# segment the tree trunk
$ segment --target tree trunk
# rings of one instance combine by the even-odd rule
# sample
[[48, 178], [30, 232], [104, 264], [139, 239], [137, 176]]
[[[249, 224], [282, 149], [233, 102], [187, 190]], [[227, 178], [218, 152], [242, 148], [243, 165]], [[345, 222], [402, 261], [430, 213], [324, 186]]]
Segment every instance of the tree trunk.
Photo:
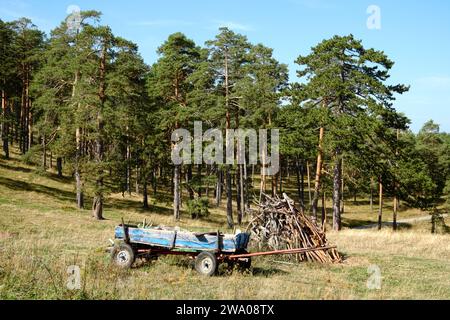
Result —
[[174, 210], [174, 219], [179, 221], [180, 217], [180, 165], [174, 165], [173, 184], [174, 192], [173, 190], [174, 196], [174, 204], [173, 202]]
[[345, 204], [344, 189], [345, 185], [344, 184], [344, 158], [342, 158], [341, 165], [342, 169], [341, 167], [341, 206], [342, 204], [341, 210], [341, 214], [344, 214], [345, 210]]
[[314, 196], [312, 202], [312, 211], [313, 215], [317, 218], [317, 209], [320, 190], [321, 184], [321, 177], [323, 162], [322, 164], [323, 158], [323, 145], [324, 129], [322, 126], [320, 129], [319, 136], [318, 153], [317, 160], [316, 175], [315, 179]]
[[237, 221], [240, 226], [241, 226], [243, 213], [242, 212], [242, 196], [241, 191], [242, 193], [241, 184], [241, 176], [242, 174], [241, 169], [241, 165], [238, 164], [236, 170], [236, 195], [237, 215]]
[[379, 180], [379, 204], [378, 221], [378, 230], [381, 230], [382, 226], [382, 221], [383, 203], [383, 188], [382, 179], [380, 175]]
[[99, 78], [99, 92], [98, 90], [99, 105], [97, 113], [97, 126], [98, 134], [96, 140], [96, 148], [95, 152], [97, 165], [98, 166], [97, 170], [96, 185], [97, 190], [95, 192], [92, 209], [94, 218], [98, 220], [103, 220], [103, 203], [104, 199], [103, 190], [103, 169], [102, 165], [104, 160], [104, 140], [103, 142], [104, 129], [103, 110], [106, 97], [106, 92], [105, 94], [106, 86], [106, 45], [107, 44], [103, 43], [100, 59]]
[[22, 154], [25, 154], [26, 144], [26, 113], [25, 90], [26, 86], [25, 79], [25, 67], [23, 63], [21, 66], [21, 92], [20, 113], [20, 150]]
[[27, 150], [30, 150], [32, 146], [33, 140], [33, 132], [32, 128], [33, 124], [32, 107], [32, 103], [31, 100], [29, 100], [28, 105], [28, 136], [27, 143], [28, 141]]
[[131, 167], [131, 150], [129, 142], [128, 131], [128, 126], [126, 129], [127, 133], [126, 140], [126, 165], [126, 190], [129, 195], [131, 195], [131, 174], [132, 176]]
[[75, 171], [76, 187], [76, 194], [77, 208], [79, 209], [83, 209], [84, 205], [84, 194], [82, 190], [82, 185], [81, 176], [78, 169]]
[[262, 199], [262, 194], [266, 192], [266, 176], [265, 172], [266, 168], [266, 160], [265, 156], [266, 154], [264, 151], [262, 154], [262, 162], [260, 168], [260, 177], [261, 175], [260, 182], [260, 193], [259, 200], [261, 203]]
[[2, 119], [2, 126], [1, 130], [2, 144], [4, 154], [6, 159], [9, 159], [9, 140], [8, 134], [9, 136], [8, 128], [8, 124], [7, 120], [8, 114], [7, 107], [6, 94], [4, 90], [3, 89], [1, 93]]
[[202, 168], [203, 168], [202, 164], [198, 164], [197, 167], [197, 173], [198, 187], [197, 192], [198, 198], [201, 198], [202, 196]]
[[135, 170], [136, 174], [135, 185], [135, 191], [137, 195], [138, 195], [140, 191], [139, 189], [139, 185], [140, 173], [139, 167], [140, 166], [136, 165]]
[[46, 138], [44, 134], [42, 137], [42, 168], [45, 172], [47, 168], [47, 157], [46, 142]]
[[312, 198], [311, 187], [311, 183], [310, 166], [309, 161], [306, 162], [307, 172], [308, 188], [309, 204], [311, 207], [312, 205]]
[[396, 194], [394, 195], [393, 204], [393, 230], [396, 231], [398, 226], [397, 225], [398, 204], [398, 199]]
[[[227, 164], [226, 167], [226, 186], [227, 206], [226, 208], [228, 225], [231, 229], [234, 225], [232, 211], [232, 194], [231, 171], [231, 165]], [[228, 52], [226, 52], [224, 61], [225, 77], [224, 81], [225, 89], [225, 96], [226, 118], [226, 129], [231, 129], [231, 119], [229, 99], [229, 87]], [[226, 143], [228, 143], [228, 139], [226, 139]]]
[[300, 178], [300, 171], [301, 171], [298, 159], [296, 159], [296, 171], [297, 185], [297, 189], [298, 193], [299, 201], [302, 207], [304, 207], [304, 196], [302, 188], [303, 184], [303, 171], [301, 174], [302, 178]]
[[76, 153], [75, 168], [76, 188], [76, 192], [77, 208], [79, 209], [83, 209], [84, 205], [84, 200], [83, 185], [81, 177], [79, 158], [81, 155], [81, 135], [80, 128], [76, 128], [76, 149], [77, 147]]
[[226, 185], [227, 205], [227, 219], [228, 227], [233, 229], [234, 225], [234, 224], [232, 212], [232, 186], [230, 165], [226, 165]]
[[63, 177], [62, 168], [62, 159], [61, 157], [57, 157], [56, 161], [57, 169], [57, 174], [59, 178]]
[[322, 229], [324, 233], [326, 230], [327, 215], [326, 200], [326, 195], [324, 191], [322, 194], [322, 212], [321, 219]]
[[206, 167], [206, 184], [205, 188], [206, 198], [209, 198], [209, 179], [211, 172], [211, 166], [207, 164]]
[[238, 170], [239, 168], [239, 177], [238, 181], [240, 197], [241, 207], [241, 221], [242, 223], [242, 218], [245, 214], [246, 211], [245, 206], [246, 201], [245, 200], [246, 193], [245, 192], [245, 176], [244, 178], [245, 172], [246, 160], [244, 157], [243, 162], [243, 164], [240, 164]]
[[[238, 224], [241, 225], [242, 223], [243, 212], [244, 208], [243, 195], [243, 182], [242, 184], [243, 175], [242, 166], [240, 157], [241, 149], [241, 145], [240, 142], [237, 146], [236, 159], [237, 157], [236, 179], [236, 196], [237, 212], [237, 216]], [[237, 110], [235, 113], [235, 126], [237, 130], [239, 127], [239, 114]]]
[[341, 178], [342, 168], [342, 159], [340, 155], [340, 150], [336, 150], [335, 155], [335, 163], [333, 179], [333, 230], [337, 231], [341, 230], [341, 207], [340, 203], [341, 199], [341, 182], [342, 176]]
[[244, 179], [243, 178], [244, 184], [244, 201], [245, 207], [244, 214], [245, 216], [250, 209], [250, 205], [249, 188], [249, 182], [247, 170], [247, 165], [245, 160], [245, 163], [243, 167]]
[[185, 178], [188, 191], [190, 201], [194, 199], [194, 192], [192, 186], [192, 165], [188, 163], [187, 168], [185, 175]]
[[93, 207], [92, 209], [94, 218], [98, 220], [103, 220], [103, 168], [102, 170], [103, 154], [104, 150], [102, 134], [103, 132], [103, 125], [104, 127], [102, 116], [100, 110], [97, 115], [98, 125], [98, 137], [96, 143], [96, 161], [98, 166], [97, 170], [96, 185], [97, 190], [95, 192], [93, 203]]
[[370, 204], [370, 211], [373, 212], [373, 200], [374, 196], [373, 183], [373, 177], [371, 177], [370, 184], [370, 196], [369, 200]]
[[288, 167], [288, 159], [286, 159], [286, 166], [283, 166], [283, 162], [281, 158], [280, 161], [279, 178], [279, 194], [281, 195], [283, 194], [283, 168], [285, 172], [284, 171], [285, 175], [284, 176], [287, 176], [286, 171], [287, 173]]
[[155, 167], [153, 170], [152, 179], [153, 195], [155, 198], [157, 194], [157, 175], [158, 169]]
[[216, 206], [219, 207], [221, 203], [222, 193], [222, 183], [223, 177], [222, 179], [223, 174], [222, 170], [217, 165], [217, 173], [216, 192]]
[[438, 213], [437, 214], [437, 209], [435, 208], [433, 208], [433, 210], [431, 214], [431, 233], [434, 234], [436, 233], [436, 220]]
[[254, 185], [255, 169], [255, 166], [256, 165], [252, 164], [251, 177], [251, 186], [253, 189]]
[[147, 178], [145, 177], [143, 177], [143, 208], [145, 209], [149, 209], [148, 200], [147, 183]]
[[[398, 203], [398, 183], [395, 178], [394, 181], [394, 192], [393, 211], [393, 230], [396, 231], [397, 229], [397, 223]], [[396, 137], [397, 141], [396, 153], [395, 151], [396, 158], [398, 158], [399, 152], [398, 146], [400, 131], [401, 130], [397, 129], [397, 133]]]
[[93, 201], [93, 217], [98, 220], [103, 220], [103, 200], [101, 196], [102, 195], [95, 195]]
[[24, 129], [25, 134], [24, 141], [25, 139], [24, 149], [25, 154], [28, 151], [31, 144], [30, 138], [31, 132], [31, 108], [29, 91], [30, 89], [30, 66], [28, 63], [25, 68], [26, 71], [25, 76], [25, 107], [24, 111], [25, 121], [25, 131]]
[[[75, 169], [76, 191], [76, 200], [78, 209], [83, 209], [84, 205], [84, 200], [83, 185], [81, 176], [80, 163], [80, 158], [83, 151], [81, 143], [81, 128], [77, 127], [75, 131], [76, 144], [75, 163]], [[79, 75], [78, 69], [75, 73], [72, 88], [72, 98], [74, 98], [76, 93], [76, 89], [78, 81]], [[78, 109], [80, 109], [80, 105], [78, 102]]]
[[273, 198], [277, 192], [278, 177], [278, 173], [276, 174], [271, 176], [271, 194]]

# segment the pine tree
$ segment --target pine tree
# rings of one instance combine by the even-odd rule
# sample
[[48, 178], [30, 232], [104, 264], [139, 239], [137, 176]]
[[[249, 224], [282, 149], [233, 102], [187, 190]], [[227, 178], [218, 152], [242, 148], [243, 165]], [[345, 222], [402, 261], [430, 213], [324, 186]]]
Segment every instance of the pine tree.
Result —
[[318, 192], [320, 188], [321, 168], [325, 127], [329, 133], [331, 139], [327, 139], [328, 147], [332, 148], [331, 152], [334, 164], [333, 173], [333, 228], [338, 231], [341, 227], [341, 192], [342, 156], [345, 150], [350, 150], [354, 140], [362, 135], [367, 135], [366, 128], [361, 126], [361, 119], [389, 112], [393, 114], [392, 103], [395, 93], [401, 94], [409, 89], [402, 85], [393, 86], [385, 84], [393, 64], [384, 53], [373, 49], [365, 49], [360, 41], [350, 35], [344, 37], [336, 36], [319, 44], [312, 49], [312, 53], [307, 56], [300, 56], [296, 61], [302, 68], [298, 73], [299, 78], [308, 78], [308, 83], [303, 88], [306, 102], [318, 106], [323, 109], [322, 123], [320, 120], [319, 151], [313, 207], [314, 215], [317, 211]]
[[[244, 77], [244, 72], [243, 66], [248, 62], [248, 53], [250, 46], [245, 36], [236, 33], [224, 27], [219, 29], [219, 33], [214, 40], [207, 41], [206, 44], [210, 52], [210, 59], [211, 67], [214, 71], [217, 85], [217, 90], [223, 98], [225, 122], [225, 129], [233, 129], [232, 119], [233, 114], [235, 122], [233, 127], [237, 129], [239, 118], [237, 111], [239, 104], [235, 89], [235, 84]], [[232, 180], [231, 175], [232, 165], [228, 164], [225, 167], [225, 173], [227, 205], [226, 209], [228, 225], [231, 229], [234, 225], [232, 203]], [[229, 139], [225, 140], [229, 143]]]
[[2, 149], [6, 158], [9, 159], [10, 122], [10, 109], [8, 104], [9, 96], [12, 95], [11, 80], [15, 74], [15, 52], [13, 46], [14, 34], [11, 25], [0, 20], [0, 79], [1, 101], [0, 134], [2, 143]]
[[39, 67], [40, 57], [42, 53], [44, 44], [44, 36], [43, 32], [37, 29], [29, 19], [23, 18], [12, 23], [16, 34], [14, 44], [14, 52], [17, 52], [16, 59], [17, 76], [20, 80], [21, 85], [20, 102], [20, 111], [16, 113], [19, 115], [17, 121], [20, 132], [19, 137], [20, 143], [19, 145], [22, 153], [26, 153], [31, 147], [33, 140], [33, 115], [32, 100], [30, 94], [30, 87], [33, 76]]
[[51, 37], [43, 58], [44, 62], [32, 85], [36, 99], [35, 107], [39, 115], [37, 126], [42, 136], [55, 135], [53, 147], [60, 157], [64, 157], [68, 162], [73, 164], [74, 173], [76, 182], [76, 200], [78, 209], [84, 208], [84, 184], [82, 176], [84, 168], [84, 160], [88, 159], [87, 141], [82, 137], [88, 118], [86, 97], [92, 89], [89, 82], [89, 74], [82, 73], [82, 67], [87, 66], [92, 53], [90, 45], [92, 38], [88, 31], [91, 23], [96, 23], [100, 17], [100, 13], [95, 11], [84, 11], [80, 13], [81, 18], [78, 28], [72, 30], [65, 21], [52, 31]]
[[[262, 45], [262, 43], [251, 47], [248, 56], [248, 61], [243, 68], [243, 78], [236, 82], [235, 88], [236, 94], [240, 98], [237, 102], [237, 111], [242, 119], [241, 123], [246, 127], [269, 129], [274, 126], [274, 121], [279, 110], [288, 81], [288, 73], [287, 66], [278, 62], [273, 56], [273, 50]], [[261, 177], [260, 196], [265, 187], [266, 176], [264, 167], [267, 163], [263, 163], [261, 169]], [[274, 182], [273, 176], [271, 181]]]
[[[169, 36], [166, 42], [158, 48], [159, 60], [152, 66], [150, 80], [147, 85], [149, 89], [149, 96], [155, 101], [159, 101], [163, 104], [160, 106], [163, 122], [161, 125], [165, 127], [166, 137], [170, 138], [171, 132], [176, 129], [181, 128], [186, 126], [191, 116], [191, 105], [189, 99], [189, 93], [192, 89], [192, 84], [188, 79], [194, 73], [196, 66], [201, 60], [200, 48], [197, 47], [194, 42], [181, 33], [176, 33]], [[181, 189], [181, 165], [174, 165], [173, 172], [174, 200], [174, 217], [177, 221], [180, 217]]]

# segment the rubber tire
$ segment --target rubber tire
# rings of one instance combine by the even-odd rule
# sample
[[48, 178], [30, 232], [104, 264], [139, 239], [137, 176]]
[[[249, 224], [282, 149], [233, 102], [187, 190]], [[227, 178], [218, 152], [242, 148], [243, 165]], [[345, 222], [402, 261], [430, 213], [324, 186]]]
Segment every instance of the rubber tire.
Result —
[[212, 253], [208, 252], [202, 252], [196, 256], [195, 261], [195, 268], [198, 273], [205, 276], [211, 276], [215, 274], [217, 270], [218, 265], [216, 256]]
[[132, 247], [126, 243], [122, 243], [115, 247], [114, 248], [114, 249], [111, 256], [112, 263], [116, 266], [123, 269], [127, 269], [131, 268], [131, 267], [135, 261], [135, 253]]

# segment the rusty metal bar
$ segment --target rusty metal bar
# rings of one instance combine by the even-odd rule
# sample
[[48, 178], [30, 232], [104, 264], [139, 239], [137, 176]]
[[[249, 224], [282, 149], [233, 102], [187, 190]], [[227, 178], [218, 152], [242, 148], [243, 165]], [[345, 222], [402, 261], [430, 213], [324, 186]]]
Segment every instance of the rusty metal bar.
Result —
[[333, 249], [337, 247], [335, 246], [327, 246], [327, 247], [305, 248], [290, 249], [280, 250], [262, 252], [258, 252], [245, 254], [229, 255], [228, 258], [231, 259], [247, 258], [250, 257], [268, 255], [289, 254], [295, 254], [307, 252], [324, 250]]

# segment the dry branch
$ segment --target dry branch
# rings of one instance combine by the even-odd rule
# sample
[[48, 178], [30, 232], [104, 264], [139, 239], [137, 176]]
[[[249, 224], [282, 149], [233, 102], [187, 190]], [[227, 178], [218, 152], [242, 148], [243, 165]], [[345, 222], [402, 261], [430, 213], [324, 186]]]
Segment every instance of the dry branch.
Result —
[[[247, 229], [251, 234], [251, 239], [261, 248], [269, 248], [273, 250], [277, 250], [303, 248], [313, 248], [330, 247], [327, 241], [325, 233], [308, 217], [304, 213], [303, 207], [300, 211], [296, 208], [293, 200], [283, 193], [283, 199], [278, 196], [273, 197], [263, 194], [263, 198], [260, 203], [256, 203], [259, 209], [251, 211], [252, 217]], [[298, 261], [315, 261], [323, 263], [331, 263], [340, 262], [341, 258], [336, 248], [332, 247], [327, 249], [321, 250], [297, 253], [295, 256]]]

